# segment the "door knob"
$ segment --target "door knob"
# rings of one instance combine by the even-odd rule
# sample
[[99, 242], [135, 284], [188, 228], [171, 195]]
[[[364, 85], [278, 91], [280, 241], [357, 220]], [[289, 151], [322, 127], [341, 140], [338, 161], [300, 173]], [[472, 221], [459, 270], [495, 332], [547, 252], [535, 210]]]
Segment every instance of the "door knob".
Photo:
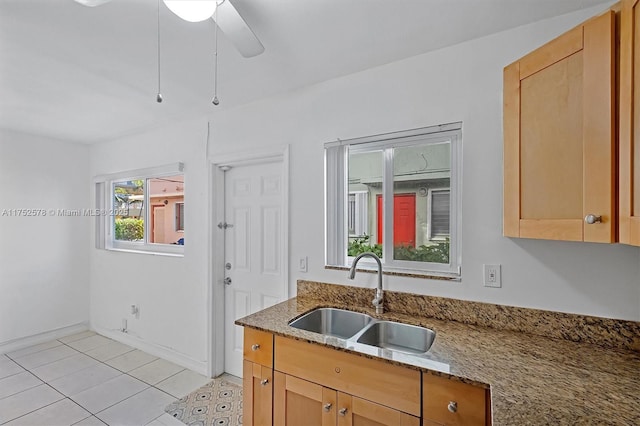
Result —
[[233, 280], [229, 277], [226, 277], [223, 282], [227, 285], [231, 285], [232, 281]]
[[447, 407], [449, 412], [454, 413], [458, 412], [457, 411], [457, 402], [455, 401], [450, 401]]
[[602, 223], [602, 216], [598, 216], [593, 214], [589, 214], [585, 216], [584, 221], [588, 224]]
[[333, 403], [326, 403], [323, 407], [323, 408], [325, 412], [329, 412], [331, 410], [332, 404]]
[[260, 384], [263, 386], [266, 386], [268, 384], [269, 380], [268, 379], [265, 379], [261, 380]]
[[339, 410], [339, 415], [344, 417], [345, 415], [346, 417], [347, 410], [348, 412], [347, 408], [343, 408]]

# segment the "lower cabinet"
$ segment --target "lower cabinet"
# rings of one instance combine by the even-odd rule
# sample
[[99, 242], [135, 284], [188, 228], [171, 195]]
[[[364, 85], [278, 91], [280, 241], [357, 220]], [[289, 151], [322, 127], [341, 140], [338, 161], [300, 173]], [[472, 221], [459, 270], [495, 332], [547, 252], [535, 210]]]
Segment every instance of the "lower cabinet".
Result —
[[275, 425], [290, 426], [310, 425], [325, 426], [420, 426], [420, 418], [363, 399], [292, 376], [276, 371], [274, 375], [274, 407], [273, 416]]
[[423, 417], [425, 426], [436, 425], [459, 426], [482, 426], [491, 424], [490, 408], [488, 404], [490, 397], [486, 389], [464, 383], [444, 377], [440, 377], [425, 373], [423, 373]]
[[440, 425], [491, 426], [489, 391], [483, 388], [371, 358], [359, 356], [342, 351], [260, 331], [245, 329], [245, 358], [243, 366], [244, 424], [251, 426], [401, 426]]
[[273, 369], [250, 361], [245, 359], [243, 363], [243, 424], [251, 426], [272, 426], [273, 391]]

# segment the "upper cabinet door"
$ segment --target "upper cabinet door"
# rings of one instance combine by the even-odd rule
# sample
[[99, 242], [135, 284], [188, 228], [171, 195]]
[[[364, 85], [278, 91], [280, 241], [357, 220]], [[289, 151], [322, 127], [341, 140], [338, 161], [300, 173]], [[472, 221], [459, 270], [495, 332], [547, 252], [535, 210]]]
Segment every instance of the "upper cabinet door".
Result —
[[615, 13], [610, 11], [582, 24], [506, 67], [504, 73], [504, 236], [576, 241], [611, 242], [616, 241], [615, 115]]
[[640, 246], [640, 3], [636, 0], [623, 0], [620, 27], [620, 102], [619, 112], [620, 116], [619, 139], [619, 239], [621, 243]]

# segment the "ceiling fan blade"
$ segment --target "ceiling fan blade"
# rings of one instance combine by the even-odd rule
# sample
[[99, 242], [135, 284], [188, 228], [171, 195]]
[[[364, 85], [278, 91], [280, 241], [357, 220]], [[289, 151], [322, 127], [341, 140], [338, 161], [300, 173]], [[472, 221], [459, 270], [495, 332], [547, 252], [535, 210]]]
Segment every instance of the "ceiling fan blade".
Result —
[[106, 3], [110, 2], [112, 0], [73, 0], [80, 4], [84, 6], [92, 7], [99, 6]]
[[264, 47], [229, 0], [226, 0], [218, 6], [217, 13], [217, 23], [220, 29], [228, 39], [230, 39], [242, 56], [247, 58], [256, 56], [265, 51]]

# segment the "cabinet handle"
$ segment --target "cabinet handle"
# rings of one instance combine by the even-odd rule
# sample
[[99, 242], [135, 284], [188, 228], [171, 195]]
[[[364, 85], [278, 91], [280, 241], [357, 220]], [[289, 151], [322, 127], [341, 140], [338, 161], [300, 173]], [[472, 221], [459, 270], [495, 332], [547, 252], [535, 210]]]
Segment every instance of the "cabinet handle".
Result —
[[598, 216], [593, 214], [589, 214], [585, 216], [584, 221], [588, 224], [602, 223], [602, 216]]
[[329, 412], [331, 410], [332, 404], [333, 403], [326, 403], [323, 407], [323, 408], [325, 412]]
[[266, 386], [268, 384], [269, 380], [268, 379], [265, 379], [261, 380], [260, 384], [263, 386]]
[[257, 351], [260, 347], [260, 345], [258, 344], [253, 344], [251, 347], [252, 351]]
[[348, 412], [347, 408], [343, 408], [339, 410], [339, 415], [344, 417], [345, 415], [346, 417], [347, 410]]
[[457, 411], [457, 402], [455, 401], [450, 401], [447, 407], [449, 412], [454, 413], [458, 412]]

